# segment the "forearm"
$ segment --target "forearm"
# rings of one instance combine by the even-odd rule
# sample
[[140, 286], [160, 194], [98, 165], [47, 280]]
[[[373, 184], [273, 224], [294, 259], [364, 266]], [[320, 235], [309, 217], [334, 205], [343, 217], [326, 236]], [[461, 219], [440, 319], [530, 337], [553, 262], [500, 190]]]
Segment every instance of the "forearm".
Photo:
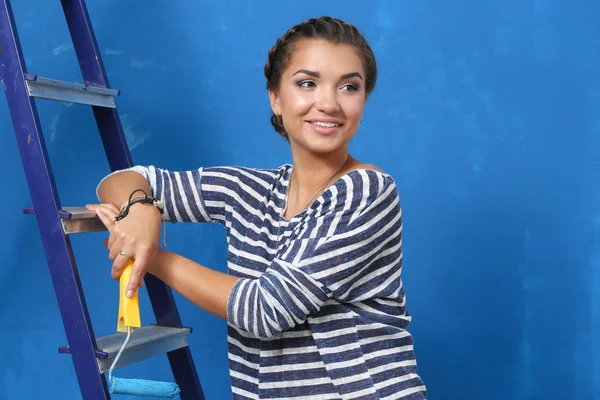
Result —
[[[102, 203], [114, 204], [115, 206], [119, 208], [128, 201], [129, 197], [134, 190], [141, 189], [145, 191], [149, 196], [151, 193], [151, 188], [144, 176], [139, 173], [132, 171], [123, 171], [109, 176], [102, 181], [98, 188], [98, 197]], [[136, 193], [135, 196], [142, 195], [142, 193]]]
[[226, 320], [242, 329], [259, 337], [272, 337], [306, 320], [307, 315], [318, 312], [321, 306], [329, 297], [316, 281], [291, 266], [275, 263], [257, 279], [247, 279], [239, 278], [210, 269], [179, 255], [160, 249], [147, 271], [154, 275], [195, 305], [214, 315]]
[[184, 257], [159, 248], [158, 254], [151, 264], [148, 272], [154, 275], [184, 297], [199, 307], [210, 313], [226, 320], [227, 316], [227, 307], [229, 295], [234, 285], [239, 278], [210, 269]]

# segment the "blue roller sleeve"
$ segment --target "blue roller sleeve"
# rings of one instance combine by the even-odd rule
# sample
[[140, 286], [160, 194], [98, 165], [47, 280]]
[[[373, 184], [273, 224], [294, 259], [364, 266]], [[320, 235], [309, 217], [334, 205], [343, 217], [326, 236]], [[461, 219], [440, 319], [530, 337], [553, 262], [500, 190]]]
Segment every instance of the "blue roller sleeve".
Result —
[[124, 394], [149, 397], [174, 399], [179, 396], [180, 390], [177, 384], [166, 382], [153, 381], [149, 380], [116, 378], [113, 377], [110, 383], [109, 390], [111, 394]]

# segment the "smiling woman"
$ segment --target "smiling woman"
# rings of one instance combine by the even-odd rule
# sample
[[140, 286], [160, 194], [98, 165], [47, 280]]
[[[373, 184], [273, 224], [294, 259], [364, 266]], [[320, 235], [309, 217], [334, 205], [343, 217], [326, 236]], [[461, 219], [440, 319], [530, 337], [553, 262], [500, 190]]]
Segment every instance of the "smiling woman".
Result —
[[[283, 133], [288, 139], [297, 156], [299, 152], [314, 154], [348, 153], [347, 144], [357, 131], [363, 113], [367, 95], [363, 78], [365, 71], [360, 54], [355, 51], [352, 45], [318, 41], [302, 40], [294, 44], [294, 55], [281, 75], [278, 87], [270, 89], [271, 104], [277, 123], [281, 123]], [[307, 154], [300, 157], [311, 157]]]
[[[274, 128], [288, 139], [294, 163], [269, 170], [240, 167], [215, 167], [179, 172], [140, 166], [108, 175], [98, 186], [98, 196], [102, 204], [90, 205], [110, 231], [108, 245], [113, 263], [112, 276], [118, 278], [130, 258], [134, 258], [134, 271], [128, 288], [131, 293], [138, 289], [146, 272], [155, 275], [196, 305], [228, 321], [230, 375], [235, 399], [307, 398], [318, 399], [426, 399], [426, 390], [417, 370], [402, 281], [402, 217], [395, 179], [372, 165], [362, 163], [350, 156], [347, 145], [358, 129], [367, 99], [374, 87], [378, 72], [372, 51], [357, 29], [341, 20], [325, 17], [309, 20], [289, 29], [270, 51], [265, 70]], [[228, 237], [228, 274], [219, 273], [185, 258], [158, 248], [161, 218], [174, 222], [216, 222], [225, 226]], [[142, 191], [149, 201], [127, 204], [130, 194]], [[128, 212], [124, 218], [118, 214], [121, 207]]]

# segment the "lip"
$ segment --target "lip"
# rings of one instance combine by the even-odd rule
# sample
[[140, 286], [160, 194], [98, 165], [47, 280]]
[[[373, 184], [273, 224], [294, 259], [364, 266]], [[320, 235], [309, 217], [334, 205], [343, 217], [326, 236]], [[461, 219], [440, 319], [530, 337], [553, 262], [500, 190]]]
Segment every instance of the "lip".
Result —
[[315, 122], [332, 123], [340, 125], [343, 125], [343, 121], [338, 119], [321, 117], [320, 118], [316, 118], [308, 119], [307, 122], [313, 123]]
[[[331, 135], [338, 131], [343, 127], [343, 123], [340, 120], [328, 118], [317, 118], [315, 119], [311, 119], [306, 121], [310, 126], [314, 132], [322, 136], [326, 136]], [[339, 125], [334, 127], [327, 127], [314, 125], [314, 122], [333, 123]]]

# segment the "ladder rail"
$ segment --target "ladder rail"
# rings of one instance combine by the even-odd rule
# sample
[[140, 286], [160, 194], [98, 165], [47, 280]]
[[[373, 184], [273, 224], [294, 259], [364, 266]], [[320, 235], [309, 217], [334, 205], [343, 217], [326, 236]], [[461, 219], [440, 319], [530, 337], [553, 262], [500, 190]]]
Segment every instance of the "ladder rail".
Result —
[[[192, 355], [190, 347], [188, 346], [166, 353], [175, 379], [181, 390], [181, 395], [182, 400], [205, 400], [205, 398]], [[150, 301], [159, 325], [177, 327], [181, 327], [181, 320], [175, 301], [172, 290], [163, 282], [154, 276], [146, 273], [145, 282], [148, 292], [152, 294]]]
[[[109, 82], [96, 38], [90, 19], [88, 10], [84, 0], [61, 0], [63, 10], [85, 85], [99, 87], [110, 88]], [[114, 109], [97, 106], [91, 106], [100, 132], [101, 137], [111, 172], [133, 166], [132, 158], [127, 144], [118, 111]], [[95, 60], [90, 63], [86, 60]]]
[[[84, 85], [63, 82], [42, 78], [38, 83], [42, 85], [43, 92], [30, 90], [37, 84], [32, 84], [37, 78], [27, 72], [14, 17], [9, 0], [0, 0], [0, 73], [23, 164], [33, 206], [28, 214], [35, 214], [69, 346], [60, 348], [58, 352], [71, 354], [81, 394], [84, 399], [110, 399], [105, 377], [101, 370], [97, 359], [108, 355], [98, 349], [69, 237], [70, 233], [89, 231], [89, 227], [77, 227], [72, 231], [67, 227], [66, 216], [73, 217], [61, 205], [34, 97], [91, 105], [111, 171], [127, 168], [133, 165], [132, 160], [118, 113], [111, 98], [101, 102], [91, 100], [82, 93], [92, 86], [90, 91], [110, 96], [117, 94], [110, 87], [84, 0], [61, 0], [64, 13], [84, 81]], [[185, 346], [166, 352], [176, 382], [182, 390], [181, 400], [204, 400], [204, 395], [189, 346]], [[166, 284], [148, 273], [145, 280], [153, 311], [158, 325], [168, 327], [183, 328], [172, 291]]]
[[0, 53], [0, 74], [5, 89], [9, 111], [12, 119], [33, 205], [52, 280], [67, 339], [72, 350], [73, 362], [83, 399], [110, 399], [104, 375], [99, 374], [95, 351], [96, 342], [69, 238], [63, 232], [58, 212], [61, 206], [36, 106], [32, 98], [28, 96], [25, 79], [26, 68], [13, 13], [9, 0], [4, 0], [0, 12], [0, 42], [2, 46]]
[[[79, 60], [82, 74], [85, 84], [91, 86], [110, 88], [108, 79], [86, 5], [84, 0], [61, 0], [61, 2], [76, 53]], [[132, 159], [117, 109], [92, 106], [97, 124], [102, 138], [111, 171], [126, 168], [133, 166]], [[175, 380], [182, 390], [181, 396], [182, 400], [204, 400], [204, 395], [189, 346], [168, 353], [168, 357]], [[163, 282], [150, 274], [146, 274], [145, 283], [157, 323], [162, 326], [183, 327], [171, 289]], [[82, 62], [94, 58], [96, 62]]]

